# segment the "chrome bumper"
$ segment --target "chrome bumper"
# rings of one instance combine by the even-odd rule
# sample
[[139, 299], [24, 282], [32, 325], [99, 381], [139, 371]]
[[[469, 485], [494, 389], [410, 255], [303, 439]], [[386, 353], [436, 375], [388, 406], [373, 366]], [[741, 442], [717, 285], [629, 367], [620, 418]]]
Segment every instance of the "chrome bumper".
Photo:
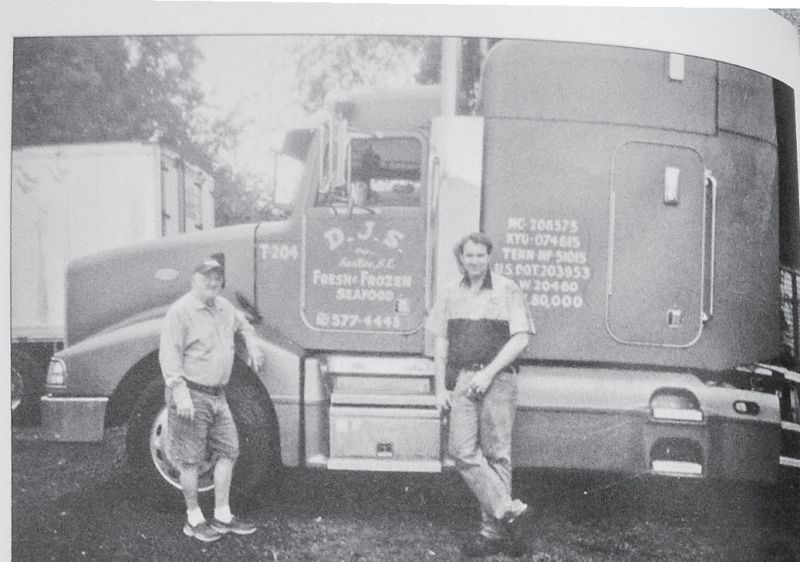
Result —
[[47, 395], [41, 398], [42, 430], [42, 435], [44, 439], [56, 441], [83, 442], [94, 442], [102, 440], [104, 431], [104, 420], [108, 397], [56, 397]]

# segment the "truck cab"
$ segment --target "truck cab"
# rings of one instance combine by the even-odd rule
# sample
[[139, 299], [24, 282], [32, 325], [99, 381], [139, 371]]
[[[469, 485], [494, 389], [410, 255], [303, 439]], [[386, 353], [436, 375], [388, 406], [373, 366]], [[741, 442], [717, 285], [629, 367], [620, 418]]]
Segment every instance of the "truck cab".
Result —
[[44, 426], [54, 439], [100, 439], [104, 425], [128, 422], [128, 459], [153, 481], [177, 488], [177, 476], [164, 454], [162, 384], [156, 358], [161, 318], [169, 304], [186, 291], [193, 264], [212, 256], [225, 266], [225, 296], [248, 313], [268, 361], [257, 373], [236, 362], [229, 396], [240, 431], [252, 444], [238, 464], [233, 486], [252, 488], [278, 464], [349, 470], [439, 472], [448, 465], [442, 446], [446, 430], [436, 406], [431, 343], [424, 330], [425, 317], [444, 284], [460, 275], [451, 250], [462, 235], [480, 229], [495, 240], [494, 270], [512, 278], [522, 287], [538, 330], [520, 362], [514, 453], [515, 466], [601, 470], [631, 474], [776, 481], [781, 465], [797, 466], [796, 434], [800, 434], [796, 375], [759, 365], [782, 354], [781, 257], [800, 237], [796, 218], [780, 216], [781, 205], [797, 204], [797, 178], [782, 139], [794, 131], [793, 92], [769, 76], [724, 62], [674, 52], [567, 41], [507, 40], [495, 44], [483, 64], [480, 112], [470, 116], [444, 113], [440, 88], [427, 86], [353, 93], [333, 100], [313, 125], [289, 132], [282, 152], [302, 170], [288, 190], [296, 203], [286, 220], [231, 227], [73, 262], [67, 275], [67, 347], [51, 362]]

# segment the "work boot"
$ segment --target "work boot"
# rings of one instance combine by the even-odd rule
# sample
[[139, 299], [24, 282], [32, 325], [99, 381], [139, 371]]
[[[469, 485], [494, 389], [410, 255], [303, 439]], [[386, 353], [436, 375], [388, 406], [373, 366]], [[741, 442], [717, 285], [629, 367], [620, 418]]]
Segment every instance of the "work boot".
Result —
[[517, 499], [513, 500], [512, 508], [503, 521], [508, 537], [505, 550], [506, 554], [513, 557], [519, 557], [525, 554], [527, 550], [527, 543], [524, 528], [529, 517], [530, 510], [526, 504]]
[[477, 537], [461, 546], [461, 552], [465, 557], [472, 558], [484, 557], [489, 556], [503, 552], [506, 548], [507, 542], [502, 539], [492, 539], [480, 534]]

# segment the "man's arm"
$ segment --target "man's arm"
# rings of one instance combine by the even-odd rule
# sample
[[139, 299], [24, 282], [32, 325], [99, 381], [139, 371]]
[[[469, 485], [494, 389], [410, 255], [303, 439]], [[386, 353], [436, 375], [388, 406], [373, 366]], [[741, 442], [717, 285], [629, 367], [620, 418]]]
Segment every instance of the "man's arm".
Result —
[[511, 337], [492, 361], [482, 369], [476, 373], [471, 382], [470, 389], [479, 396], [483, 395], [488, 389], [497, 373], [510, 364], [524, 351], [530, 340], [530, 335], [535, 333], [535, 328], [523, 293], [515, 283], [511, 282], [506, 288], [506, 296], [509, 315], [509, 329]]
[[185, 386], [183, 359], [183, 327], [178, 314], [172, 308], [165, 317], [160, 336], [159, 359], [161, 370], [166, 386], [172, 389], [180, 385]]
[[247, 348], [250, 364], [256, 372], [258, 371], [263, 363], [264, 359], [263, 353], [258, 345], [258, 341], [253, 327], [242, 312], [234, 308], [235, 324], [235, 330], [239, 332], [242, 336]]
[[450, 410], [450, 392], [446, 387], [446, 372], [449, 352], [448, 323], [449, 311], [447, 293], [443, 292], [437, 299], [426, 320], [425, 328], [434, 338], [434, 347], [433, 351], [435, 374], [434, 382], [438, 408], [442, 413]]
[[438, 336], [435, 339], [434, 355], [435, 377], [435, 391], [437, 398], [439, 408], [443, 411], [448, 411], [450, 408], [450, 393], [446, 388], [446, 371], [447, 359], [449, 348], [449, 341], [446, 337]]
[[183, 325], [176, 310], [170, 309], [165, 318], [160, 337], [159, 362], [165, 383], [170, 390], [171, 397], [176, 406], [179, 416], [193, 418], [193, 405], [189, 391], [184, 378], [185, 373], [183, 363]]
[[478, 395], [483, 395], [488, 389], [495, 376], [505, 367], [512, 363], [526, 348], [530, 339], [530, 334], [526, 332], [518, 332], [511, 337], [492, 361], [474, 375], [470, 385], [470, 390]]

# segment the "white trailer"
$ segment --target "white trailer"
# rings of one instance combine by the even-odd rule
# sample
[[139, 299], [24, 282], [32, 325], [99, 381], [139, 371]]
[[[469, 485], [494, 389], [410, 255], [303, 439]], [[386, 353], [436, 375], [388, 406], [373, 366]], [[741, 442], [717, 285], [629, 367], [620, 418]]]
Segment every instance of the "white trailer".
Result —
[[[214, 182], [209, 174], [184, 160], [177, 154], [156, 143], [116, 142], [112, 143], [73, 144], [21, 147], [12, 151], [11, 202], [11, 323], [12, 345], [12, 407], [16, 408], [24, 396], [38, 400], [50, 355], [64, 344], [64, 276], [67, 264], [73, 259], [130, 244], [214, 227]], [[16, 388], [21, 383], [25, 391]]]

